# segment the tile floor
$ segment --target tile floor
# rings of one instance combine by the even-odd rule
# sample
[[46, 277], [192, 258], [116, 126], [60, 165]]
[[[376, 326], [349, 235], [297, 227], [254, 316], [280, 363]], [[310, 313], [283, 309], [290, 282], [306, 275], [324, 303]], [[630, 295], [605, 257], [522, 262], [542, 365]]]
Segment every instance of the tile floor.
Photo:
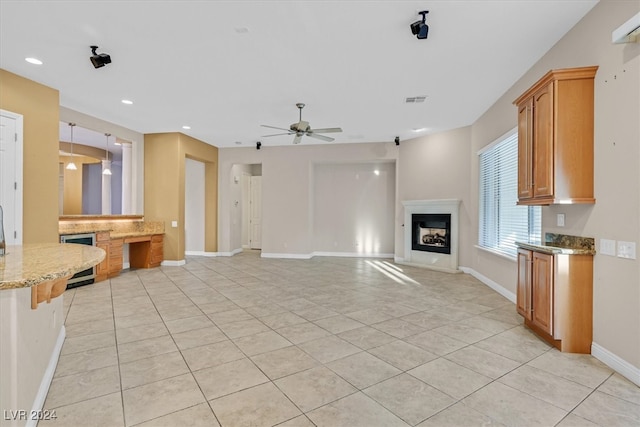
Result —
[[442, 426], [640, 426], [640, 389], [589, 355], [562, 354], [532, 335], [522, 324], [513, 304], [469, 275], [441, 273], [397, 265], [383, 259], [317, 258], [310, 260], [260, 259], [259, 254], [251, 251], [228, 258], [189, 258], [186, 266], [128, 271], [109, 281], [67, 291], [64, 296], [67, 336], [44, 408], [57, 413], [57, 421], [40, 423], [67, 426], [327, 426], [331, 427]]

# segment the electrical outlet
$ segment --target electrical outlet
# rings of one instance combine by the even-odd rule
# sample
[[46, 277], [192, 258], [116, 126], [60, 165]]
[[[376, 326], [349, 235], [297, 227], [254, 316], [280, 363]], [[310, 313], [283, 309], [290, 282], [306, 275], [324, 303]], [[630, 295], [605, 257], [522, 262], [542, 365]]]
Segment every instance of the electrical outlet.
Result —
[[614, 240], [604, 239], [600, 239], [600, 244], [599, 253], [603, 255], [616, 256], [616, 241]]
[[621, 258], [632, 259], [636, 259], [636, 246], [635, 242], [618, 241], [617, 248], [617, 256]]
[[565, 215], [564, 213], [561, 213], [557, 214], [557, 226], [560, 227], [564, 227], [565, 225]]

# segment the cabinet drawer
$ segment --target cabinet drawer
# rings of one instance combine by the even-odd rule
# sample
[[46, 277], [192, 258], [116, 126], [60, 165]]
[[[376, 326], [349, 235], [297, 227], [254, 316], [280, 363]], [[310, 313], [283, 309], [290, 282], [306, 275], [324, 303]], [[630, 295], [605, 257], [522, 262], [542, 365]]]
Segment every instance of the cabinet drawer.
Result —
[[158, 243], [162, 244], [163, 240], [163, 235], [153, 235], [151, 238], [152, 245], [154, 243]]
[[96, 241], [99, 242], [108, 242], [110, 239], [110, 233], [108, 232], [97, 232], [96, 235]]

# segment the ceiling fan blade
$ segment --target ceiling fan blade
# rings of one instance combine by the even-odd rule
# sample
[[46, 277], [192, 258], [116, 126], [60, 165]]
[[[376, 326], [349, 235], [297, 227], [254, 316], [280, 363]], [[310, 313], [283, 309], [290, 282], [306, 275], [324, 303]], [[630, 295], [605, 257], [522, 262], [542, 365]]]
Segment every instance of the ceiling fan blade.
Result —
[[322, 135], [314, 133], [308, 132], [307, 135], [308, 136], [313, 138], [318, 139], [325, 141], [330, 142], [334, 141], [334, 138], [329, 137]]
[[316, 133], [331, 133], [342, 132], [342, 129], [340, 128], [324, 128], [320, 129], [312, 129], [311, 132]]
[[285, 131], [290, 132], [290, 129], [283, 128], [267, 125], [262, 125], [260, 126], [274, 129], [282, 130]]
[[290, 135], [294, 133], [295, 132], [291, 132], [287, 133], [283, 133], [275, 134], [263, 135], [260, 137], [271, 137], [275, 136]]
[[300, 143], [302, 138], [302, 134], [296, 134], [296, 135], [293, 140], [293, 144], [298, 144]]

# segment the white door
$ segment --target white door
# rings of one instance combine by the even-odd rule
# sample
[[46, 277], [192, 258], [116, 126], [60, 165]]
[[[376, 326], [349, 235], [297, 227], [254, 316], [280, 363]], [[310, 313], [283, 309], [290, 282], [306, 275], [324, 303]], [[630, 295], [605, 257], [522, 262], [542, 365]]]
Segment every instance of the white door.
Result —
[[250, 205], [250, 249], [261, 249], [261, 208], [262, 204], [261, 195], [261, 184], [262, 176], [251, 176]]
[[17, 245], [22, 243], [22, 116], [1, 110], [0, 115], [0, 204], [3, 210], [3, 228], [7, 245]]
[[251, 179], [251, 175], [247, 173], [243, 173], [241, 178], [242, 188], [242, 209], [241, 244], [243, 248], [250, 248], [250, 233], [249, 231], [251, 227], [250, 214], [250, 197]]

